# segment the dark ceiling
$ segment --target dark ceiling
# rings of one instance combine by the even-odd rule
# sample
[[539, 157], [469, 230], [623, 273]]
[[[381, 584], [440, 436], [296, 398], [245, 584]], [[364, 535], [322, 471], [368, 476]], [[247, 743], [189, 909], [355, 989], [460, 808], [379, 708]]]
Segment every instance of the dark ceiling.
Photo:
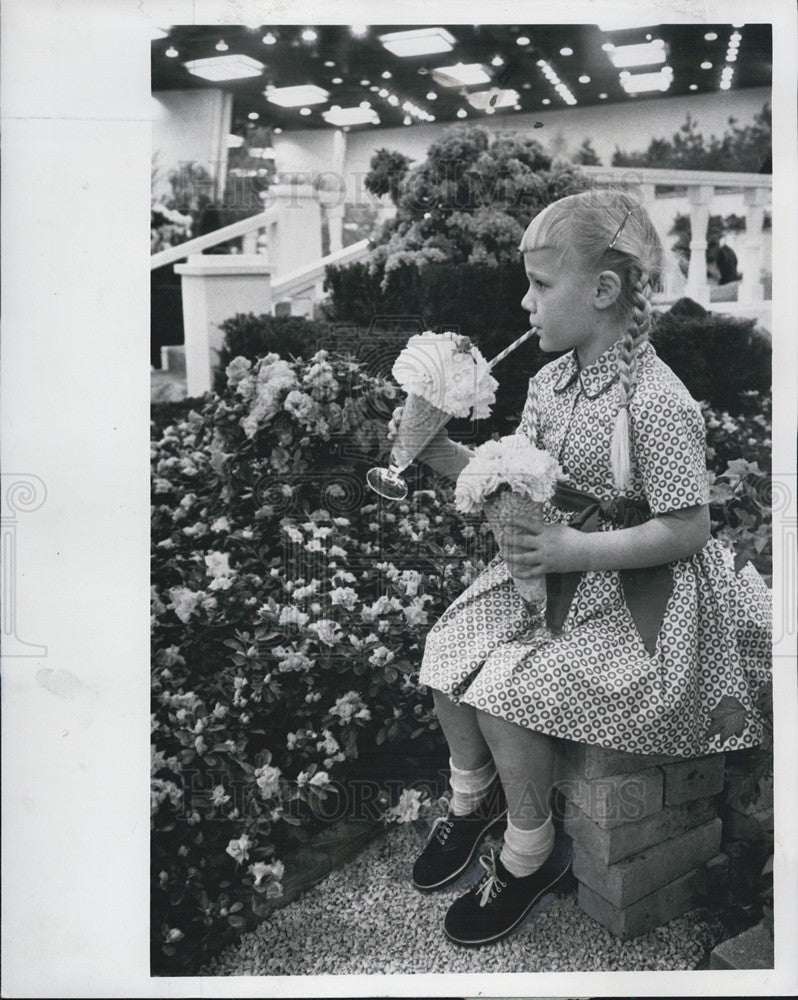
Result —
[[[456, 122], [458, 109], [466, 109], [468, 121], [484, 117], [487, 112], [471, 108], [458, 88], [442, 86], [427, 71], [457, 63], [479, 63], [500, 85], [517, 91], [522, 112], [570, 109], [536, 62], [544, 58], [577, 100], [576, 106], [644, 101], [649, 98], [719, 91], [730, 38], [735, 29], [741, 36], [730, 89], [771, 85], [771, 24], [745, 24], [736, 29], [728, 24], [658, 24], [623, 30], [601, 31], [597, 25], [442, 25], [456, 40], [452, 52], [399, 58], [385, 49], [377, 35], [433, 25], [368, 25], [360, 38], [347, 25], [163, 26], [169, 35], [152, 43], [152, 91], [216, 87], [232, 91], [234, 126], [245, 122], [251, 114], [259, 114], [259, 124], [284, 129], [331, 128], [320, 113], [336, 103], [346, 109], [367, 99], [380, 118], [380, 127], [401, 126], [406, 116], [400, 105], [407, 100], [433, 115], [438, 122]], [[663, 39], [674, 78], [665, 96], [660, 91], [630, 97], [620, 85], [619, 74], [602, 45], [611, 42], [617, 46], [645, 42], [648, 36]], [[267, 67], [261, 76], [212, 84], [189, 73], [182, 64], [187, 60], [223, 55], [242, 54], [256, 59]], [[327, 103], [311, 105], [311, 114], [302, 117], [299, 108], [281, 108], [267, 101], [262, 91], [271, 83], [277, 87], [313, 84], [330, 91]], [[383, 87], [399, 98], [399, 106], [393, 106], [376, 92]], [[309, 27], [318, 34], [314, 41], [304, 41], [300, 35]], [[495, 110], [495, 115], [511, 117], [517, 112], [512, 107]], [[470, 93], [490, 89], [490, 83], [466, 88]], [[263, 44], [268, 32], [277, 39], [273, 45]], [[228, 46], [224, 54], [215, 48], [221, 39]], [[370, 129], [375, 125], [358, 124], [345, 129]], [[644, 67], [630, 67], [632, 74], [649, 70]], [[530, 42], [520, 46], [515, 40], [525, 36]], [[169, 48], [179, 54], [170, 58], [165, 53]], [[431, 90], [438, 99], [426, 97]]]

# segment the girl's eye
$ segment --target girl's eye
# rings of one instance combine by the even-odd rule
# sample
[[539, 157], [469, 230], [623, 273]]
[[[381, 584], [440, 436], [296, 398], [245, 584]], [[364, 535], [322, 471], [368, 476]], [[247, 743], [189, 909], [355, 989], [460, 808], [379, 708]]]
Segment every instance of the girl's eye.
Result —
[[541, 289], [545, 287], [544, 283], [538, 279], [532, 279], [531, 284], [539, 289]]

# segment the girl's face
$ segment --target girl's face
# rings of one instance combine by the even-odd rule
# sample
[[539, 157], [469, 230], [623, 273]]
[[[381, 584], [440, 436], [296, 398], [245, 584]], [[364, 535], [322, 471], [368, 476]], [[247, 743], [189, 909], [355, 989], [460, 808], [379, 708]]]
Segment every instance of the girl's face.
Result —
[[529, 288], [520, 305], [530, 313], [530, 325], [538, 327], [541, 349], [548, 352], [564, 351], [589, 342], [596, 337], [596, 322], [598, 311], [593, 304], [595, 285], [591, 275], [559, 262], [559, 251], [547, 246], [524, 253], [525, 269], [530, 282]]

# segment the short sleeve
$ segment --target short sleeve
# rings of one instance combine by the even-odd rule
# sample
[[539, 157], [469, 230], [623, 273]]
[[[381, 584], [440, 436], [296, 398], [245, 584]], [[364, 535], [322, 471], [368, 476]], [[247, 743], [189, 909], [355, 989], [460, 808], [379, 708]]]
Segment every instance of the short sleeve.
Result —
[[635, 468], [641, 479], [648, 503], [653, 515], [709, 503], [709, 483], [706, 463], [705, 422], [699, 406], [692, 398], [674, 394], [665, 394], [646, 402], [631, 414]]
[[524, 433], [536, 447], [540, 447], [538, 440], [540, 429], [540, 422], [538, 389], [535, 375], [529, 381], [528, 392], [516, 433]]

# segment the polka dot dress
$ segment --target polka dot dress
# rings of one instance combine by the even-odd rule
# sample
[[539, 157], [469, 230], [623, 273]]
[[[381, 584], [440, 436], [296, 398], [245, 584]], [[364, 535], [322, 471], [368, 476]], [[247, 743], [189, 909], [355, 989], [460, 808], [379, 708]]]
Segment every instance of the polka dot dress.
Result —
[[[427, 635], [419, 682], [446, 693], [450, 698], [531, 729], [572, 740], [631, 752], [693, 756], [757, 745], [763, 737], [762, 720], [755, 707], [756, 694], [771, 674], [771, 593], [751, 564], [735, 573], [733, 554], [713, 538], [698, 554], [670, 563], [674, 584], [653, 656], [648, 653], [625, 603], [617, 571], [586, 572], [582, 576], [560, 634], [548, 633], [541, 613], [530, 612], [517, 592], [502, 557], [497, 556], [463, 594], [453, 602]], [[605, 501], [620, 496], [611, 479], [610, 444], [618, 404], [616, 344], [591, 365], [579, 369], [574, 351], [546, 365], [531, 381], [519, 429], [559, 459], [569, 485]], [[699, 406], [648, 342], [639, 350], [635, 389], [630, 402], [632, 481], [626, 497], [646, 498], [654, 516], [708, 502], [704, 422]], [[724, 694], [738, 698], [748, 711], [745, 732], [721, 742], [719, 735], [706, 739], [712, 711]], [[571, 514], [546, 504], [545, 520], [567, 524]], [[615, 530], [602, 517], [598, 530]]]

